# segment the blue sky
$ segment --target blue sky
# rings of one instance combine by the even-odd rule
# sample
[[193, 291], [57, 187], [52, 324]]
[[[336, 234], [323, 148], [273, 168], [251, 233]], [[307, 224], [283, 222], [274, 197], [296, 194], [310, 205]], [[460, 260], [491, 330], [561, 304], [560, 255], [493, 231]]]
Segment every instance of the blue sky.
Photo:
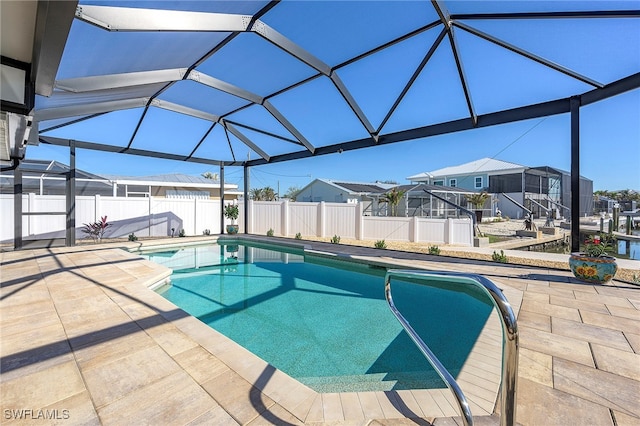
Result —
[[[302, 187], [315, 178], [360, 181], [390, 180], [407, 184], [406, 176], [489, 157], [529, 166], [549, 166], [570, 171], [570, 130], [568, 113], [484, 129], [251, 168], [251, 187], [270, 186], [284, 194], [289, 187]], [[411, 17], [388, 2], [370, 2], [367, 14], [362, 15], [362, 2], [335, 2], [340, 14], [325, 7], [326, 2], [289, 2], [266, 15], [263, 20], [332, 66], [430, 20], [433, 13], [426, 2], [406, 2]], [[476, 27], [606, 84], [640, 69], [640, 27], [636, 19], [580, 22], [580, 29], [571, 19], [559, 26], [556, 22], [471, 22]], [[592, 87], [458, 30], [460, 50], [476, 109], [479, 114], [586, 92]], [[594, 189], [640, 189], [640, 89], [581, 108], [581, 174], [594, 181]], [[337, 71], [373, 125], [378, 125], [440, 30], [435, 29]], [[226, 47], [198, 70], [264, 96], [310, 74], [310, 70], [255, 36], [243, 34], [235, 45]], [[327, 79], [321, 78], [271, 100], [316, 147], [364, 137], [364, 130]], [[383, 133], [464, 117], [467, 111], [459, 81], [441, 77], [457, 72], [447, 49], [439, 48], [385, 127]], [[57, 79], [86, 75], [135, 71], [176, 66], [162, 59], [162, 51], [180, 50], [180, 43], [150, 43], [145, 34], [121, 34], [120, 50], [139, 43], [151, 52], [152, 62], [118, 64], [105, 60], [104, 41], [115, 36], [75, 21], [72, 31], [81, 35], [77, 42], [69, 41]], [[136, 176], [176, 172], [190, 174], [220, 171], [213, 166], [79, 150], [76, 165], [87, 172]], [[174, 121], [165, 110], [149, 112], [132, 147], [188, 153], [193, 145], [177, 143], [182, 140], [198, 140], [209, 126], [206, 122], [186, 116]], [[140, 117], [141, 108], [116, 112], [48, 133], [48, 135], [125, 146]], [[230, 107], [237, 101], [228, 95], [210, 91], [200, 100], [193, 82], [184, 81], [163, 94], [165, 99], [217, 114], [216, 106]], [[252, 107], [230, 117], [282, 135], [282, 130], [261, 107]], [[42, 145], [27, 149], [27, 158], [56, 160], [68, 163], [68, 149]], [[223, 136], [217, 128], [196, 154], [205, 157], [229, 159], [214, 140]], [[274, 156], [282, 151], [284, 143], [246, 132], [269, 148]], [[242, 168], [225, 168], [226, 181], [242, 186]], [[239, 140], [231, 140], [237, 159], [245, 159], [249, 151]], [[621, 9], [638, 8], [635, 2], [603, 3]], [[464, 7], [485, 9], [490, 2], [472, 2]], [[186, 61], [200, 52], [179, 51]], [[560, 2], [540, 2], [537, 7], [559, 6]], [[449, 2], [451, 9], [463, 9], [463, 2]], [[82, 36], [95, 40], [90, 49], [83, 41]], [[567, 8], [578, 8], [583, 2], [567, 2]], [[239, 69], [232, 65], [239, 62], [248, 65]], [[377, 26], [384, 17], [390, 25]]]

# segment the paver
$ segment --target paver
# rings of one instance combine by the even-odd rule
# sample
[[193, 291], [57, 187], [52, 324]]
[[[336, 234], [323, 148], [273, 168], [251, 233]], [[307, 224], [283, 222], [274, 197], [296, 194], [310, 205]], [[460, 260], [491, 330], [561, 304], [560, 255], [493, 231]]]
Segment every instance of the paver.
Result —
[[[70, 410], [73, 417], [86, 423], [121, 424], [171, 419], [183, 424], [271, 424], [278, 421], [311, 424], [378, 419], [370, 424], [400, 424], [407, 417], [433, 418], [460, 415], [448, 390], [319, 394], [300, 384], [183, 312], [144, 285], [167, 278], [167, 271], [118, 249], [103, 248], [94, 254], [77, 249], [30, 250], [3, 254], [0, 323], [2, 330], [1, 409], [44, 408]], [[474, 264], [472, 270], [494, 275], [518, 313], [521, 346], [518, 391], [518, 422], [524, 425], [592, 424], [622, 426], [640, 423], [640, 310], [640, 287], [616, 282], [606, 286], [584, 285], [555, 270]], [[491, 340], [478, 342], [474, 350], [479, 363], [466, 367], [464, 382], [474, 393], [472, 405], [477, 411], [492, 406], [490, 391], [500, 372], [484, 365], [500, 356], [498, 347]], [[465, 270], [464, 262], [440, 259], [435, 263], [405, 252], [403, 264], [453, 270]], [[378, 255], [369, 249], [339, 247], [364, 259]], [[478, 421], [495, 424], [497, 416], [478, 416]], [[489, 329], [482, 335], [499, 340], [499, 335]], [[323, 250], [325, 245], [312, 243], [316, 249]], [[535, 274], [534, 280], [527, 280], [527, 274]], [[446, 420], [438, 419], [435, 424], [446, 424]]]

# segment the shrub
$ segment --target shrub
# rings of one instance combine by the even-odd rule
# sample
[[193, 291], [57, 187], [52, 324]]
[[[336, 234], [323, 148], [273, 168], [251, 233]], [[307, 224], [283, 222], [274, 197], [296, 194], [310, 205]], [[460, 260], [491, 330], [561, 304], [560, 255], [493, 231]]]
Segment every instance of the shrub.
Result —
[[340, 242], [340, 236], [336, 235], [335, 235], [331, 238], [330, 242], [333, 244], [339, 244]]
[[138, 239], [138, 238], [132, 231], [132, 233], [128, 235], [128, 241], [133, 242], [137, 241]]
[[378, 249], [386, 249], [387, 247], [385, 240], [379, 240], [374, 243], [374, 247]]
[[428, 253], [431, 255], [440, 255], [441, 252], [438, 246], [434, 245], [435, 246], [430, 246], [428, 249]]
[[272, 237], [274, 236], [274, 231], [273, 229], [269, 229], [266, 234], [267, 236]]
[[616, 240], [614, 234], [608, 234], [600, 233], [594, 236], [589, 236], [585, 244], [584, 252], [586, 256], [593, 257], [600, 257], [608, 255], [608, 251], [613, 250], [614, 246]]
[[232, 220], [236, 220], [238, 217], [239, 213], [239, 209], [238, 205], [229, 203], [225, 205], [223, 213], [226, 218]]
[[503, 250], [500, 250], [500, 251], [499, 255], [495, 250], [492, 255], [492, 260], [496, 262], [503, 263], [508, 263], [508, 259]]
[[184, 229], [181, 229], [179, 233], [179, 237], [186, 237], [186, 233]]
[[107, 215], [101, 217], [101, 221], [87, 224], [83, 224], [85, 228], [82, 228], [82, 232], [88, 235], [87, 236], [91, 238], [96, 242], [100, 242], [102, 239], [106, 230], [111, 224], [107, 223]]
[[296, 233], [295, 238], [297, 240], [301, 240], [302, 238], [301, 233], [297, 232], [299, 233]]

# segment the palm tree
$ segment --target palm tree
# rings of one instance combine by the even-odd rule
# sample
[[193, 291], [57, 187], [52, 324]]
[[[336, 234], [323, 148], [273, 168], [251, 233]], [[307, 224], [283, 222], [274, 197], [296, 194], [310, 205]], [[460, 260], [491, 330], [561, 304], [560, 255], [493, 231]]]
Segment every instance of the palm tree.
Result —
[[263, 201], [264, 199], [263, 189], [261, 188], [255, 188], [250, 190], [251, 198], [255, 201]]
[[406, 191], [400, 190], [394, 187], [390, 191], [386, 193], [381, 197], [380, 201], [389, 203], [391, 210], [391, 216], [397, 216], [397, 207], [401, 199], [405, 195]]
[[275, 201], [277, 198], [276, 194], [274, 189], [268, 186], [264, 188], [263, 187], [263, 192], [264, 200], [267, 201]]
[[466, 196], [468, 202], [472, 204], [475, 210], [476, 220], [478, 224], [482, 222], [483, 213], [482, 209], [486, 201], [491, 195], [486, 191], [481, 192]]
[[204, 178], [208, 179], [215, 180], [217, 181], [219, 176], [218, 173], [213, 173], [209, 171], [208, 171], [204, 173], [203, 172], [201, 176]]
[[476, 210], [482, 209], [486, 201], [489, 197], [490, 195], [485, 191], [483, 191], [479, 193], [475, 193], [466, 197], [467, 199], [473, 206]]

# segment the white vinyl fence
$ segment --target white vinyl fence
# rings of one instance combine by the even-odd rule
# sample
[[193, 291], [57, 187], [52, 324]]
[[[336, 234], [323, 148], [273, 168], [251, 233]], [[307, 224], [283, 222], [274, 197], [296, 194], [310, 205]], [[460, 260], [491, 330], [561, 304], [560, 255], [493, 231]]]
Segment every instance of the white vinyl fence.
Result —
[[[362, 204], [294, 202], [283, 201], [271, 202], [249, 201], [249, 215], [248, 234], [266, 235], [270, 229], [275, 236], [293, 237], [298, 233], [303, 237], [331, 237], [335, 235], [348, 239], [369, 240], [404, 241], [469, 246], [473, 246], [473, 225], [471, 220], [454, 218], [438, 219], [415, 217], [382, 217], [362, 216]], [[177, 236], [183, 229], [186, 235], [202, 235], [207, 228], [211, 234], [220, 234], [220, 200], [115, 197], [96, 196], [76, 196], [76, 239], [84, 238], [83, 224], [98, 221], [105, 214], [110, 225], [104, 238], [125, 237], [133, 232], [138, 237], [155, 236]], [[65, 234], [65, 216], [61, 215], [23, 216], [23, 239], [63, 238]], [[23, 212], [65, 212], [65, 196], [23, 195]], [[0, 212], [3, 218], [0, 233], [0, 241], [7, 243], [14, 239], [13, 204], [13, 195], [4, 195], [0, 196]], [[245, 231], [243, 205], [241, 201], [239, 219], [240, 233]]]
[[[340, 203], [331, 203], [291, 202], [285, 201], [271, 202], [249, 201], [249, 222], [248, 233], [253, 234], [264, 235], [271, 229], [275, 236], [293, 237], [300, 232], [300, 236], [331, 237], [336, 235], [342, 238], [365, 240], [407, 241], [466, 246], [473, 246], [473, 224], [471, 219], [460, 218], [437, 219], [414, 217], [384, 217], [362, 216], [362, 204]], [[240, 217], [243, 218], [242, 203]], [[241, 222], [241, 233], [243, 227]]]
[[[186, 235], [202, 235], [205, 229], [209, 229], [211, 234], [220, 234], [220, 201], [199, 199], [172, 199], [152, 197], [139, 198], [133, 197], [106, 197], [98, 195], [76, 197], [75, 213], [76, 217], [76, 239], [87, 237], [82, 231], [83, 224], [99, 221], [102, 216], [107, 216], [107, 220], [111, 225], [105, 233], [105, 238], [125, 237], [133, 232], [137, 236], [178, 236], [182, 229]], [[22, 231], [24, 239], [64, 238], [65, 232], [66, 216], [62, 215], [51, 215], [23, 216]], [[24, 212], [64, 212], [66, 208], [65, 196], [25, 194], [22, 199]], [[2, 216], [2, 226], [0, 230], [0, 241], [6, 243], [14, 239], [14, 214], [13, 195], [1, 194], [0, 199], [0, 212]]]

